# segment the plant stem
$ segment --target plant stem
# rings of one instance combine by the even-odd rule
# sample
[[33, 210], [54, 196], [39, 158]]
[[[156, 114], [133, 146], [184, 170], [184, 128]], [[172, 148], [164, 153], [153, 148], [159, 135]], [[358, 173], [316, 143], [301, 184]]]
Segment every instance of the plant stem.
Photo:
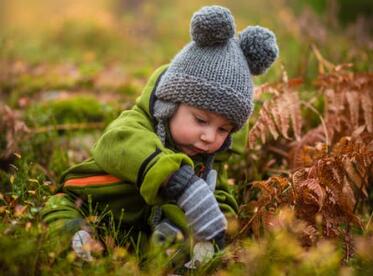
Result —
[[69, 130], [88, 129], [100, 129], [104, 127], [106, 123], [100, 122], [94, 122], [92, 123], [80, 123], [62, 124], [58, 125], [48, 126], [37, 128], [31, 130], [32, 133], [37, 134], [49, 132], [55, 130]]
[[373, 210], [370, 215], [369, 219], [364, 229], [364, 233], [365, 235], [367, 231], [370, 224], [372, 220], [373, 214]]
[[330, 143], [329, 136], [327, 130], [326, 124], [322, 116], [319, 111], [310, 104], [304, 101], [301, 101], [301, 104], [305, 105], [307, 107], [311, 110], [318, 115], [324, 130], [325, 136], [325, 142], [327, 146], [328, 149], [330, 145]]

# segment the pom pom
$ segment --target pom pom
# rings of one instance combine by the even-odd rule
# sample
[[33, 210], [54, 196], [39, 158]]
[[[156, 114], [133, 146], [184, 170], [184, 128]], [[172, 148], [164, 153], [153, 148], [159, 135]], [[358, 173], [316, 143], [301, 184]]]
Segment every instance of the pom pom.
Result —
[[193, 40], [200, 46], [211, 46], [216, 44], [220, 44], [224, 43], [229, 39], [233, 37], [235, 32], [234, 20], [229, 10], [223, 7], [219, 6], [208, 6], [202, 8], [194, 14], [191, 20], [191, 35]]
[[267, 29], [259, 26], [251, 27], [248, 27], [239, 34], [239, 43], [242, 50], [247, 60], [252, 75], [259, 75], [263, 73], [268, 69], [278, 56], [279, 51], [274, 33]]

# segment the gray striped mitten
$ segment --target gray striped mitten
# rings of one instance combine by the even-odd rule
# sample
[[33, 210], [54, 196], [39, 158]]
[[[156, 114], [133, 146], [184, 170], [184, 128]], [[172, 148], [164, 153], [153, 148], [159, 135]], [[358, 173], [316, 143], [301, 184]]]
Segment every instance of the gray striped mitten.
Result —
[[225, 216], [221, 211], [215, 198], [207, 183], [202, 179], [196, 176], [191, 166], [185, 165], [175, 173], [171, 177], [164, 191], [167, 197], [176, 199], [177, 204], [184, 210], [189, 226], [191, 227], [197, 240], [210, 240], [224, 232], [227, 226], [227, 222]]
[[172, 223], [167, 219], [163, 219], [159, 224], [155, 226], [152, 236], [152, 241], [157, 244], [172, 243], [179, 239], [183, 239], [183, 235], [181, 231], [177, 226]]

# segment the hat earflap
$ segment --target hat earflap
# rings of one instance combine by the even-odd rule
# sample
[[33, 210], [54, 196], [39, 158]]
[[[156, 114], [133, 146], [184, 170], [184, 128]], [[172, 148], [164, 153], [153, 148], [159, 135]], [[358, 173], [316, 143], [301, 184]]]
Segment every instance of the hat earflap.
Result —
[[223, 7], [214, 5], [216, 6], [206, 6], [202, 8], [198, 11], [193, 14], [191, 21], [190, 29], [190, 33], [192, 38], [200, 47], [218, 45], [224, 43], [234, 36], [235, 32], [235, 28], [234, 19], [232, 15], [229, 10]]
[[153, 114], [157, 121], [156, 131], [158, 136], [159, 136], [163, 144], [165, 145], [167, 133], [166, 135], [167, 122], [172, 116], [175, 112], [177, 110], [178, 104], [169, 101], [165, 101], [158, 99], [157, 99], [154, 104], [154, 112]]
[[245, 56], [249, 66], [251, 74], [255, 75], [259, 75], [263, 73], [268, 69], [278, 56], [279, 52], [278, 46], [276, 40], [274, 33], [268, 29], [260, 26], [249, 26], [240, 33], [238, 38], [240, 46]]

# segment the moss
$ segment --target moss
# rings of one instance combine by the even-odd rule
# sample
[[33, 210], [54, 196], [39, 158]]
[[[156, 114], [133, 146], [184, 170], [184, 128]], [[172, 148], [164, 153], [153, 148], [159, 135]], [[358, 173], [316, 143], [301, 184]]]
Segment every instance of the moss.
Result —
[[55, 124], [84, 123], [85, 122], [108, 122], [114, 119], [119, 113], [119, 107], [100, 103], [93, 95], [79, 95], [67, 99], [59, 100], [52, 100], [32, 106], [27, 112], [26, 118], [29, 123], [39, 126]]
[[49, 167], [48, 165], [49, 170], [53, 172], [56, 176], [60, 176], [61, 175], [63, 171], [67, 169], [69, 165], [69, 161], [67, 151], [68, 150], [61, 147], [57, 147], [53, 151], [49, 161]]
[[133, 97], [139, 95], [140, 91], [141, 93], [141, 88], [140, 88], [136, 85], [132, 83], [127, 83], [117, 88], [116, 91], [117, 92], [125, 96]]

